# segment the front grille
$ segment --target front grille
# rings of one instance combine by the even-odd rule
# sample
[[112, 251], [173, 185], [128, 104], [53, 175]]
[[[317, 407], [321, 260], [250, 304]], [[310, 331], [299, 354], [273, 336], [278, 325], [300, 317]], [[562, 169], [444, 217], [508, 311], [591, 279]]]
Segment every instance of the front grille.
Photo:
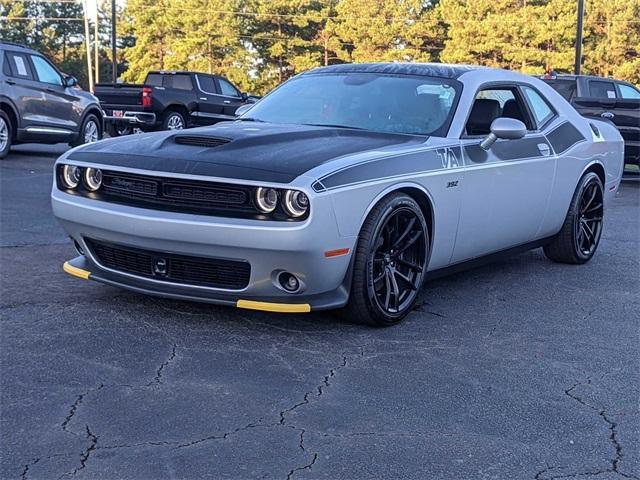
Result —
[[104, 267], [121, 272], [128, 273], [161, 281], [234, 290], [246, 288], [250, 278], [250, 264], [245, 261], [190, 256], [152, 251], [85, 238], [85, 242], [97, 259]]
[[102, 188], [92, 196], [96, 199], [146, 208], [192, 213], [208, 214], [224, 216], [252, 216], [258, 213], [252, 202], [252, 187], [240, 185], [173, 178], [158, 177], [104, 170]]
[[183, 145], [187, 145], [203, 147], [215, 147], [223, 145], [230, 142], [228, 139], [212, 137], [205, 136], [185, 135], [179, 135], [174, 138], [175, 143]]

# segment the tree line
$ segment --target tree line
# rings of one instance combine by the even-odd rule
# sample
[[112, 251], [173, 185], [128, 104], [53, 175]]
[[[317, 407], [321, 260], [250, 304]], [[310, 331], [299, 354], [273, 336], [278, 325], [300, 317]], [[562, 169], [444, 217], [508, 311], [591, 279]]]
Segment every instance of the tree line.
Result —
[[[141, 82], [150, 69], [193, 70], [223, 74], [247, 91], [262, 94], [293, 75], [316, 66], [347, 62], [397, 61], [467, 63], [507, 68], [531, 74], [541, 74], [548, 70], [571, 72], [573, 68], [576, 31], [577, 0], [128, 0], [119, 14], [119, 74], [124, 81]], [[640, 84], [640, 0], [585, 0], [584, 47], [584, 72], [604, 76], [612, 76]], [[28, 44], [43, 51], [70, 73], [82, 77], [84, 55], [82, 22], [62, 19], [82, 16], [81, 5], [69, 1], [45, 3], [35, 0], [3, 0], [0, 4], [0, 37]], [[108, 55], [109, 19], [105, 16], [101, 21], [100, 41]], [[103, 78], [110, 78], [110, 66], [105, 55]], [[10, 18], [33, 18], [29, 20], [14, 20]], [[101, 11], [109, 12], [108, 4]]]

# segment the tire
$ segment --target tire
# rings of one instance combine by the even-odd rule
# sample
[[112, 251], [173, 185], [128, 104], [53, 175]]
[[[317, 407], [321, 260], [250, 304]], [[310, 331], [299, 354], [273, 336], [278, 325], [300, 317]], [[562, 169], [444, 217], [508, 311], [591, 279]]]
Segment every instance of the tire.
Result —
[[355, 253], [351, 291], [348, 303], [341, 313], [343, 317], [349, 321], [379, 327], [384, 327], [397, 324], [411, 311], [423, 282], [429, 256], [429, 233], [426, 220], [417, 202], [409, 196], [401, 193], [393, 193], [382, 199], [372, 210], [365, 221], [361, 230]]
[[186, 128], [186, 122], [184, 117], [179, 111], [170, 110], [165, 113], [164, 118], [162, 124], [162, 130], [180, 130]]
[[129, 135], [133, 133], [133, 129], [130, 125], [121, 126], [112, 123], [108, 123], [106, 127], [107, 132], [110, 137], [117, 137]]
[[551, 261], [570, 264], [583, 264], [589, 261], [593, 256], [598, 247], [602, 232], [603, 220], [603, 205], [604, 191], [601, 180], [595, 172], [588, 172], [581, 179], [577, 187], [561, 230], [550, 243], [544, 246], [544, 253]]
[[100, 122], [94, 114], [88, 114], [84, 119], [77, 139], [69, 144], [73, 147], [89, 143], [93, 143], [102, 139], [102, 130]]
[[0, 110], [0, 159], [5, 159], [8, 155], [12, 144], [13, 128], [11, 122], [8, 116], [4, 111]]

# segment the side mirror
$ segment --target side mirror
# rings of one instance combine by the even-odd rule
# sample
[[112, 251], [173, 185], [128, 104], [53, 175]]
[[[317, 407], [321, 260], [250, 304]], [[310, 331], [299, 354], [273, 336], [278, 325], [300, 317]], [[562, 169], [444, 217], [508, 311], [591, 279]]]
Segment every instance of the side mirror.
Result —
[[242, 105], [236, 109], [235, 114], [236, 117], [242, 116], [245, 113], [254, 105], [250, 104], [245, 104], [243, 105]]
[[241, 95], [241, 97], [243, 101], [247, 101], [248, 97], [248, 93], [246, 92], [242, 92]]
[[73, 87], [77, 85], [78, 84], [78, 80], [73, 76], [66, 76], [64, 79], [65, 88], [66, 87]]
[[511, 140], [523, 138], [527, 132], [525, 124], [521, 121], [516, 119], [504, 117], [500, 117], [493, 121], [490, 127], [491, 133], [481, 142], [480, 146], [485, 150], [489, 150], [497, 139], [506, 139]]

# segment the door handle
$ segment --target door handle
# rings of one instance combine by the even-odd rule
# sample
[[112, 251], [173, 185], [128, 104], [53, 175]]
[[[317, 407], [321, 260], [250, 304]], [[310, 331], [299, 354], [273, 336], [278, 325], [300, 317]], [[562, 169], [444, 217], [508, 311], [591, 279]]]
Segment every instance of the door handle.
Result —
[[200, 100], [206, 101], [208, 99], [205, 97], [199, 97], [199, 101]]
[[46, 90], [48, 92], [54, 93], [56, 91], [53, 88], [49, 87], [47, 87]]
[[607, 111], [608, 112], [604, 112], [600, 115], [602, 118], [611, 119], [615, 117], [615, 114]]
[[229, 104], [232, 102], [229, 100], [224, 100], [223, 103], [225, 104]]
[[6, 83], [10, 85], [15, 85], [16, 82], [12, 80], [8, 79], [7, 78]]

